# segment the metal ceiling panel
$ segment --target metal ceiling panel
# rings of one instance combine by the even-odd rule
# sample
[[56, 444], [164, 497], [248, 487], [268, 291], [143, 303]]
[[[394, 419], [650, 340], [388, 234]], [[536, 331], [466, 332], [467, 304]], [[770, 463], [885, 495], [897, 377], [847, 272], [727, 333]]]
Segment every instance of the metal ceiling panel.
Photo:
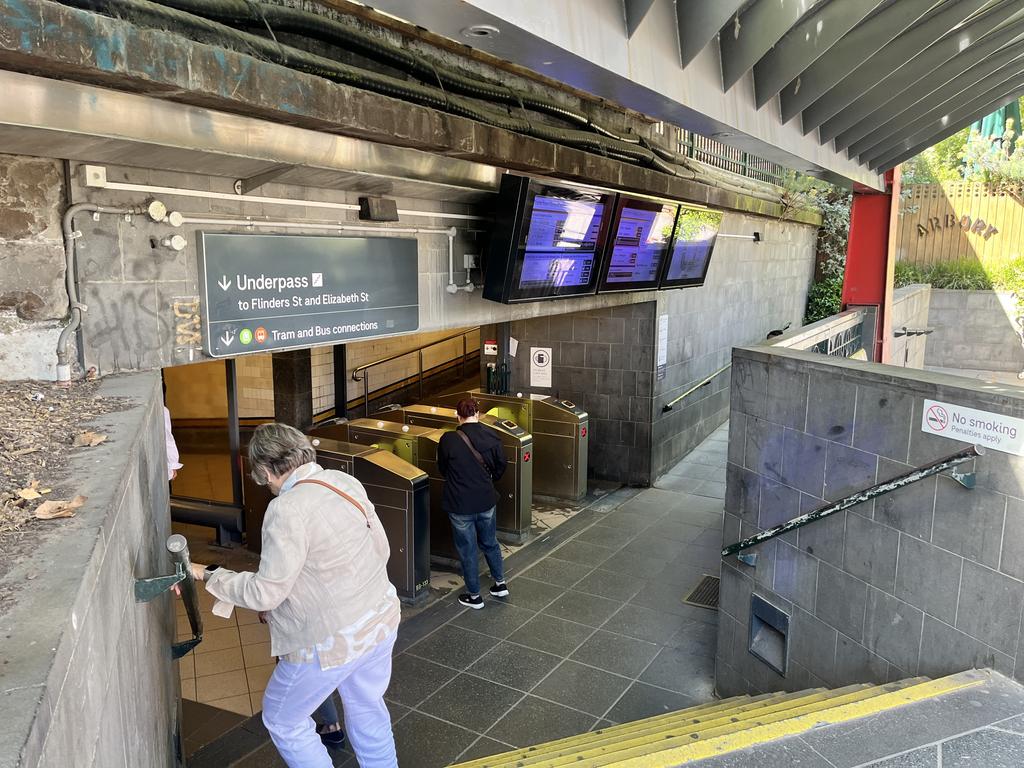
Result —
[[1019, 66], [1024, 49], [1019, 46], [1011, 45], [988, 57], [917, 101], [905, 104], [903, 109], [890, 120], [863, 139], [850, 146], [849, 151], [851, 156], [870, 157], [877, 155], [875, 148], [888, 145], [894, 137], [898, 138], [914, 128], [948, 112], [967, 100], [980, 89], [990, 88], [1007, 69], [1014, 70]]
[[624, 8], [627, 32], [627, 37], [632, 37], [635, 32], [646, 17], [652, 6], [656, 0], [624, 0]]
[[[886, 0], [845, 0], [844, 2], [819, 4], [754, 65], [755, 101], [759, 109], [797, 77]], [[763, 5], [773, 7], [778, 4], [770, 0], [764, 0]], [[725, 62], [725, 54], [723, 45], [723, 70]]]
[[[739, 16], [739, 23], [725, 30], [720, 37], [720, 46], [724, 89], [728, 90], [787, 34], [793, 25], [813, 7], [820, 4], [820, 0], [758, 0]], [[872, 0], [853, 0], [854, 4]], [[873, 0], [880, 3], [884, 0]]]
[[991, 102], [1006, 93], [1024, 84], [1024, 60], [1015, 66], [995, 74], [978, 83], [967, 98], [959, 100], [944, 114], [930, 114], [928, 118], [920, 121], [918, 130], [895, 137], [890, 141], [873, 149], [863, 157], [865, 164], [876, 166], [905, 150], [927, 140], [929, 136], [950, 126], [957, 126], [961, 129], [972, 121], [964, 121], [965, 115], [972, 113], [980, 106]]
[[[938, 13], [915, 25], [894, 39], [806, 109], [802, 112], [803, 131], [808, 133], [847, 106], [861, 94], [869, 91], [888, 75], [922, 52], [933, 42], [944, 35], [986, 4], [989, 0], [956, 0], [947, 4]], [[819, 137], [823, 144], [827, 137]]]
[[680, 47], [680, 61], [682, 68], [686, 68], [715, 37], [724, 26], [731, 19], [746, 5], [749, 0], [676, 0], [676, 9]]
[[917, 155], [957, 132], [967, 125], [982, 119], [998, 109], [1024, 96], [1024, 85], [1019, 85], [1015, 89], [993, 99], [970, 113], [964, 110], [963, 115], [955, 123], [955, 127], [945, 128], [941, 131], [931, 135], [926, 139], [913, 147], [885, 160], [881, 161], [877, 167], [878, 171], [883, 172]]
[[804, 71], [780, 93], [781, 114], [784, 124], [796, 116], [852, 72], [869, 57], [879, 51], [883, 46], [920, 19], [938, 4], [939, 0], [898, 0], [874, 15], [846, 35], [825, 54]]
[[858, 97], [839, 113], [821, 125], [820, 134], [823, 141], [835, 138], [837, 150], [841, 150], [870, 133], [878, 125], [888, 119], [897, 108], [916, 93], [933, 91], [936, 83], [943, 83], [1002, 47], [1024, 31], [1024, 18], [991, 32], [1012, 17], [1024, 14], [1019, 0], [1011, 0], [947, 35]]

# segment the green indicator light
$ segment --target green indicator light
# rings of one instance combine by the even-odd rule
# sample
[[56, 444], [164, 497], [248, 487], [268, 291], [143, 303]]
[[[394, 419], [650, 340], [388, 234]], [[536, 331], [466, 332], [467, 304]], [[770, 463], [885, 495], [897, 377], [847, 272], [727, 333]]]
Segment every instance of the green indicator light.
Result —
[[240, 342], [244, 345], [249, 345], [253, 340], [253, 333], [250, 329], [246, 328], [240, 332], [239, 337]]

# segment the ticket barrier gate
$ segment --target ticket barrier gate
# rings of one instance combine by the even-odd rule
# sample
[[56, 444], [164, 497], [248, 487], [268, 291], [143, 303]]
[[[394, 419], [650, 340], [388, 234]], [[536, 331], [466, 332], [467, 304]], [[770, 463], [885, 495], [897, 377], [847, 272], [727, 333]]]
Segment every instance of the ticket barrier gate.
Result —
[[[337, 470], [353, 476], [363, 485], [385, 530], [390, 545], [390, 556], [387, 569], [389, 579], [395, 586], [401, 601], [415, 604], [428, 596], [430, 579], [429, 498], [429, 480], [427, 474], [392, 453], [367, 446], [314, 437], [318, 463], [325, 469]], [[245, 514], [248, 547], [257, 552], [261, 551], [261, 528], [267, 506], [273, 497], [267, 488], [258, 485], [251, 479], [249, 462], [246, 456], [243, 461]]]
[[368, 418], [349, 421], [330, 421], [314, 427], [309, 432], [311, 437], [325, 437], [389, 451], [425, 472], [429, 479], [430, 519], [430, 560], [449, 567], [459, 562], [455, 548], [448, 519], [442, 508], [442, 499], [444, 480], [437, 465], [437, 447], [444, 430]]
[[549, 397], [537, 399], [507, 395], [493, 395], [478, 391], [471, 391], [430, 397], [431, 404], [453, 407], [462, 399], [472, 397], [480, 403], [480, 410], [501, 420], [513, 420], [533, 435], [534, 448], [533, 491], [536, 495], [579, 501], [587, 492], [589, 417], [586, 411], [571, 401]]
[[[529, 536], [532, 520], [533, 468], [533, 439], [528, 431], [512, 420], [481, 414], [480, 423], [494, 432], [501, 441], [508, 466], [504, 475], [495, 485], [498, 495], [496, 518], [497, 535], [500, 540], [515, 544], [522, 543]], [[454, 409], [427, 405], [383, 409], [371, 418], [404, 424], [448, 431], [458, 427], [458, 418]], [[421, 461], [431, 461], [429, 452], [421, 457]], [[436, 464], [436, 441], [434, 447], [433, 460]]]

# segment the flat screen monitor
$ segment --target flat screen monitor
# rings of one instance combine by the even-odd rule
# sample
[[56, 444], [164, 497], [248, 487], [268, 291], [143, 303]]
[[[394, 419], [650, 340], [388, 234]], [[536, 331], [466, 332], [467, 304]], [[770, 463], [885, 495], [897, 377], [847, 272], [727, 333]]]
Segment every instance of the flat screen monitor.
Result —
[[680, 210], [676, 223], [674, 238], [670, 255], [660, 284], [660, 288], [673, 288], [703, 285], [707, 274], [711, 257], [722, 219], [722, 212], [708, 209], [683, 205]]
[[602, 293], [658, 289], [664, 262], [668, 256], [679, 206], [675, 203], [624, 196], [619, 196], [611, 226], [612, 237], [610, 237], [599, 289]]
[[486, 264], [484, 298], [504, 303], [514, 303], [593, 294], [596, 290], [611, 216], [614, 193], [585, 187], [563, 186], [506, 174], [500, 188], [494, 230]]

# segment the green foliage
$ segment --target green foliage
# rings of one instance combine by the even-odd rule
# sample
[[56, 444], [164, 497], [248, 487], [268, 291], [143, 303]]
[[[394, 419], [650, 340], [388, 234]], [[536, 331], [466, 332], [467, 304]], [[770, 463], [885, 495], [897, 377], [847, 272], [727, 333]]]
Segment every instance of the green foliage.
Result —
[[841, 303], [843, 280], [841, 276], [827, 278], [813, 284], [808, 293], [807, 307], [805, 314], [804, 323], [809, 324], [839, 313], [841, 309]]
[[928, 284], [937, 289], [992, 290], [1009, 292], [1015, 295], [1017, 314], [1024, 316], [1024, 257], [1018, 257], [1010, 260], [988, 264], [976, 261], [966, 260], [939, 263], [932, 265], [916, 265], [900, 262], [896, 264], [894, 286], [898, 288], [913, 284]]

